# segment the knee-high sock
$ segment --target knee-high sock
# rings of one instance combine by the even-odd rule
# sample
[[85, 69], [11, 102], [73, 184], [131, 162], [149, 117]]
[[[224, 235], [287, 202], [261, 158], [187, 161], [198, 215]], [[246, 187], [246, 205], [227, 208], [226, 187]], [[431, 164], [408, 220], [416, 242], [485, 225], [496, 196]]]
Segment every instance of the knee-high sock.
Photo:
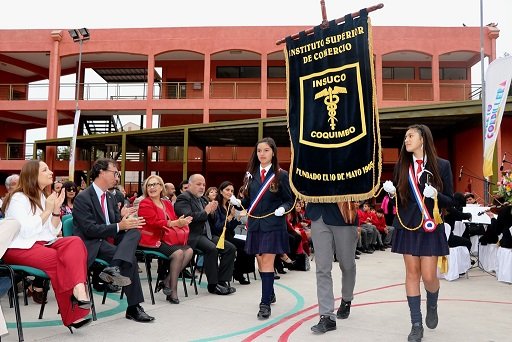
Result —
[[435, 292], [428, 292], [430, 291], [426, 290], [426, 302], [428, 307], [436, 307], [437, 305], [439, 290], [439, 289]]
[[262, 282], [262, 292], [261, 303], [265, 304], [270, 305], [270, 302], [273, 291], [274, 276], [274, 272], [260, 272], [259, 271]]
[[420, 305], [421, 300], [421, 296], [417, 295], [419, 296], [407, 296], [407, 299], [410, 310], [411, 322], [412, 324], [417, 323], [422, 323], [422, 317]]

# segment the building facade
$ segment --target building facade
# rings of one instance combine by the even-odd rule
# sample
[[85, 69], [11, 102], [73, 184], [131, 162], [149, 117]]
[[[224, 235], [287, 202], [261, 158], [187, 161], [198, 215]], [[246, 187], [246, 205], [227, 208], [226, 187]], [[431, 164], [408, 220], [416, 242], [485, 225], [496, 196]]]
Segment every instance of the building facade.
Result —
[[[73, 123], [76, 107], [81, 111], [79, 134], [101, 134], [121, 131], [120, 117], [124, 115], [139, 115], [144, 129], [153, 128], [156, 117], [161, 127], [280, 117], [286, 116], [286, 70], [283, 46], [275, 42], [308, 27], [209, 27], [122, 29], [89, 29], [90, 39], [79, 42], [73, 40], [66, 30], [0, 30], [0, 170], [4, 177], [19, 170], [25, 159], [32, 155], [31, 148], [24, 143], [27, 129], [45, 127], [47, 139], [62, 138], [57, 136], [57, 126]], [[373, 46], [378, 106], [399, 118], [404, 108], [414, 108], [455, 102], [478, 101], [480, 97], [480, 85], [472, 83], [471, 70], [480, 60], [480, 27], [373, 27]], [[151, 151], [132, 152], [124, 166], [129, 171], [140, 171], [142, 161], [146, 172], [160, 171], [165, 178], [180, 183], [184, 161], [190, 171], [209, 172], [214, 181], [243, 172], [251, 146], [236, 146], [226, 137], [226, 146], [188, 146], [185, 152], [182, 146], [160, 145], [151, 147]], [[463, 141], [463, 145], [481, 149], [481, 126], [473, 120], [464, 125], [445, 126], [445, 129], [458, 128], [448, 137], [442, 135], [442, 128], [436, 133], [443, 156], [456, 161], [454, 168], [460, 163], [453, 147]], [[100, 154], [119, 157], [119, 147], [106, 144], [91, 151], [80, 151], [76, 170], [88, 170], [91, 161]], [[44, 158], [59, 175], [66, 175], [68, 164], [60, 147], [48, 146], [44, 148]], [[496, 40], [499, 36], [498, 27], [484, 27], [484, 54], [491, 61], [496, 58]], [[385, 170], [388, 176], [400, 145], [394, 136], [388, 142], [383, 134]], [[283, 162], [289, 162], [287, 146], [283, 146]], [[470, 159], [476, 168], [481, 154]], [[403, 135], [405, 127], [399, 127], [393, 134]], [[380, 123], [391, 129], [395, 120]], [[64, 80], [66, 75], [75, 75], [71, 82]], [[504, 127], [510, 127], [508, 115], [504, 121]], [[226, 175], [226, 165], [234, 166]], [[501, 137], [497, 149], [501, 153]]]

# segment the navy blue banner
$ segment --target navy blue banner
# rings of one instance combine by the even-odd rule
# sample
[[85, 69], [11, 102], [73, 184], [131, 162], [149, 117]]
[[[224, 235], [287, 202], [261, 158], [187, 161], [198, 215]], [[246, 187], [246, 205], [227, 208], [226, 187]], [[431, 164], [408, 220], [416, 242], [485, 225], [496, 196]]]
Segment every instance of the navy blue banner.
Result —
[[295, 194], [308, 201], [317, 202], [336, 202], [362, 200], [373, 197], [380, 184], [381, 170], [381, 152], [379, 124], [374, 82], [373, 56], [371, 42], [371, 27], [366, 10], [362, 10], [360, 17], [353, 19], [349, 14], [345, 18], [345, 22], [338, 25], [332, 20], [327, 28], [315, 27], [312, 35], [300, 33], [298, 39], [287, 38], [285, 54], [287, 61], [288, 89], [288, 115], [289, 131], [292, 148], [292, 160], [290, 168], [290, 184]]

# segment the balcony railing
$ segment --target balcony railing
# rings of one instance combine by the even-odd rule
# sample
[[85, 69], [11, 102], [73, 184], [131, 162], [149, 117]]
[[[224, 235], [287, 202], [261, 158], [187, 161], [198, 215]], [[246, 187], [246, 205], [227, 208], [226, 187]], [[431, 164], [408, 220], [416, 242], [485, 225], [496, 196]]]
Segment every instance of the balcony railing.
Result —
[[[433, 101], [433, 83], [383, 83], [383, 101]], [[476, 100], [480, 99], [481, 85], [479, 84], [447, 83], [440, 83], [440, 101], [455, 101]]]
[[[80, 87], [79, 99], [84, 100], [145, 100], [147, 96], [147, 83], [82, 83]], [[215, 81], [210, 83], [210, 99], [261, 99], [261, 82], [219, 82]], [[204, 99], [204, 82], [159, 82], [154, 84], [153, 93], [153, 99]], [[39, 84], [0, 84], [0, 100], [48, 100], [49, 84]], [[267, 87], [267, 99], [286, 99], [286, 82], [268, 82]], [[59, 90], [60, 100], [75, 100], [76, 83], [62, 83]]]
[[[147, 96], [147, 83], [85, 83], [80, 85], [81, 91], [79, 98], [83, 100], [145, 100]], [[433, 101], [433, 83], [383, 83], [383, 100], [392, 101]], [[210, 99], [261, 99], [261, 82], [227, 82], [211, 81], [210, 86]], [[154, 84], [153, 93], [153, 99], [204, 99], [204, 82], [159, 82]], [[49, 84], [0, 84], [0, 100], [16, 101], [21, 100], [48, 100]], [[440, 101], [453, 101], [476, 100], [480, 99], [481, 84], [445, 83], [440, 83]], [[286, 99], [286, 82], [268, 82], [266, 86], [267, 99]], [[60, 100], [75, 100], [76, 83], [62, 83], [60, 87]]]
[[29, 160], [33, 159], [33, 149], [34, 143], [9, 142], [0, 142], [0, 160]]

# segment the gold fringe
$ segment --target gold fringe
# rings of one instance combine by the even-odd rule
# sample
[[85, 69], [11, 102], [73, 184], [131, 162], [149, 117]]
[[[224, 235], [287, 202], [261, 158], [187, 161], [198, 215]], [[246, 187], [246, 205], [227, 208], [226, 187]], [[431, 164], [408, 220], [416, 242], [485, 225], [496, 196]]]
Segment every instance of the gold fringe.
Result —
[[444, 274], [448, 272], [448, 260], [446, 256], [439, 256], [438, 259], [437, 266], [439, 270], [440, 273]]
[[434, 206], [433, 211], [434, 221], [436, 225], [443, 223], [442, 216], [441, 218], [440, 211], [438, 205], [438, 200], [437, 195], [434, 199]]

